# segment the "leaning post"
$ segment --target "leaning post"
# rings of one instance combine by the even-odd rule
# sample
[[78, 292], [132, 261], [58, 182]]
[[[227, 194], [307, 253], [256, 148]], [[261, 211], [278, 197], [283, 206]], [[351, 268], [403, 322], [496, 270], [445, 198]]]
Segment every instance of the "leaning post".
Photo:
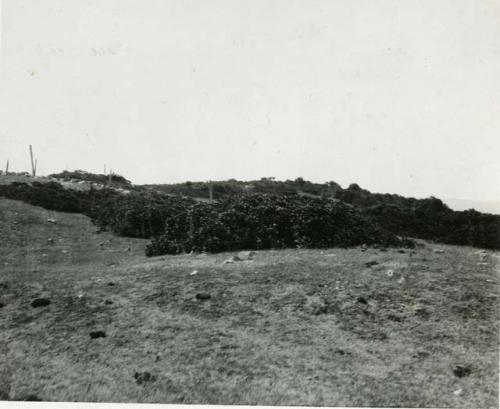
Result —
[[33, 158], [33, 154], [32, 145], [29, 145], [30, 157], [31, 160], [32, 174], [33, 177], [36, 176], [36, 170], [35, 163]]

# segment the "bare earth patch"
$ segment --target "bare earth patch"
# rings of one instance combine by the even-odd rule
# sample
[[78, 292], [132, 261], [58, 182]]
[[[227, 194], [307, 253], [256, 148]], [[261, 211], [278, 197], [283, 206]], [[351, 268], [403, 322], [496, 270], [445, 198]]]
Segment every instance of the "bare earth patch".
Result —
[[[480, 255], [472, 248], [427, 244], [415, 250], [345, 249], [262, 251], [249, 260], [223, 264], [235, 254], [191, 255], [146, 258], [143, 254], [147, 241], [121, 238], [97, 230], [85, 216], [52, 212], [15, 201], [0, 199], [0, 394], [0, 399], [71, 401], [286, 405], [445, 407], [498, 407], [499, 280], [498, 251]], [[35, 299], [50, 300], [35, 307], [31, 306]]]

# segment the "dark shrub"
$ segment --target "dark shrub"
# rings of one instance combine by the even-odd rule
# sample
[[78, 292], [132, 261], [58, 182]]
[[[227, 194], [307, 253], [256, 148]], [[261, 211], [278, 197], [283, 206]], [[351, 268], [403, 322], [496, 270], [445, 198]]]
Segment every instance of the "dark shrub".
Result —
[[108, 184], [110, 180], [112, 185], [116, 187], [131, 187], [132, 185], [130, 181], [126, 179], [122, 176], [114, 173], [110, 175], [99, 174], [95, 174], [81, 170], [77, 170], [73, 171], [65, 171], [55, 174], [48, 175], [49, 177], [66, 180], [72, 179], [77, 180], [91, 182], [104, 185]]
[[348, 205], [328, 199], [314, 199], [297, 197], [256, 194], [230, 197], [215, 203], [198, 203], [180, 213], [167, 215], [164, 234], [154, 239], [146, 251], [147, 255], [174, 254], [191, 251], [204, 251], [213, 252], [249, 249], [289, 248], [324, 248], [338, 246], [346, 247], [366, 243], [370, 244], [403, 245], [402, 241], [393, 234], [373, 225], [354, 208]]

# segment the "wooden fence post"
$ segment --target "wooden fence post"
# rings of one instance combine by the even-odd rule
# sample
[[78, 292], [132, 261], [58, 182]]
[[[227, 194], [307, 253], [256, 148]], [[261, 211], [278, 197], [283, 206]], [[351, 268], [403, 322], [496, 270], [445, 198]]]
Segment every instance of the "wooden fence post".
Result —
[[31, 162], [32, 172], [32, 176], [34, 176], [36, 175], [35, 162], [34, 164], [33, 154], [32, 145], [29, 145], [30, 156]]
[[213, 201], [213, 186], [211, 181], [208, 182], [209, 194], [209, 200], [211, 204]]

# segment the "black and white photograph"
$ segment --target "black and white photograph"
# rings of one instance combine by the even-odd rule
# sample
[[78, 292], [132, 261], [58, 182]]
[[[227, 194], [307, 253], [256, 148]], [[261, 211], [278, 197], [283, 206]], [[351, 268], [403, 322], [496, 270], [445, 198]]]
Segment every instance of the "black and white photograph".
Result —
[[225, 406], [340, 408], [499, 408], [500, 253], [500, 1], [487, 0], [0, 0], [0, 408], [11, 409], [67, 404], [81, 407], [190, 408]]

